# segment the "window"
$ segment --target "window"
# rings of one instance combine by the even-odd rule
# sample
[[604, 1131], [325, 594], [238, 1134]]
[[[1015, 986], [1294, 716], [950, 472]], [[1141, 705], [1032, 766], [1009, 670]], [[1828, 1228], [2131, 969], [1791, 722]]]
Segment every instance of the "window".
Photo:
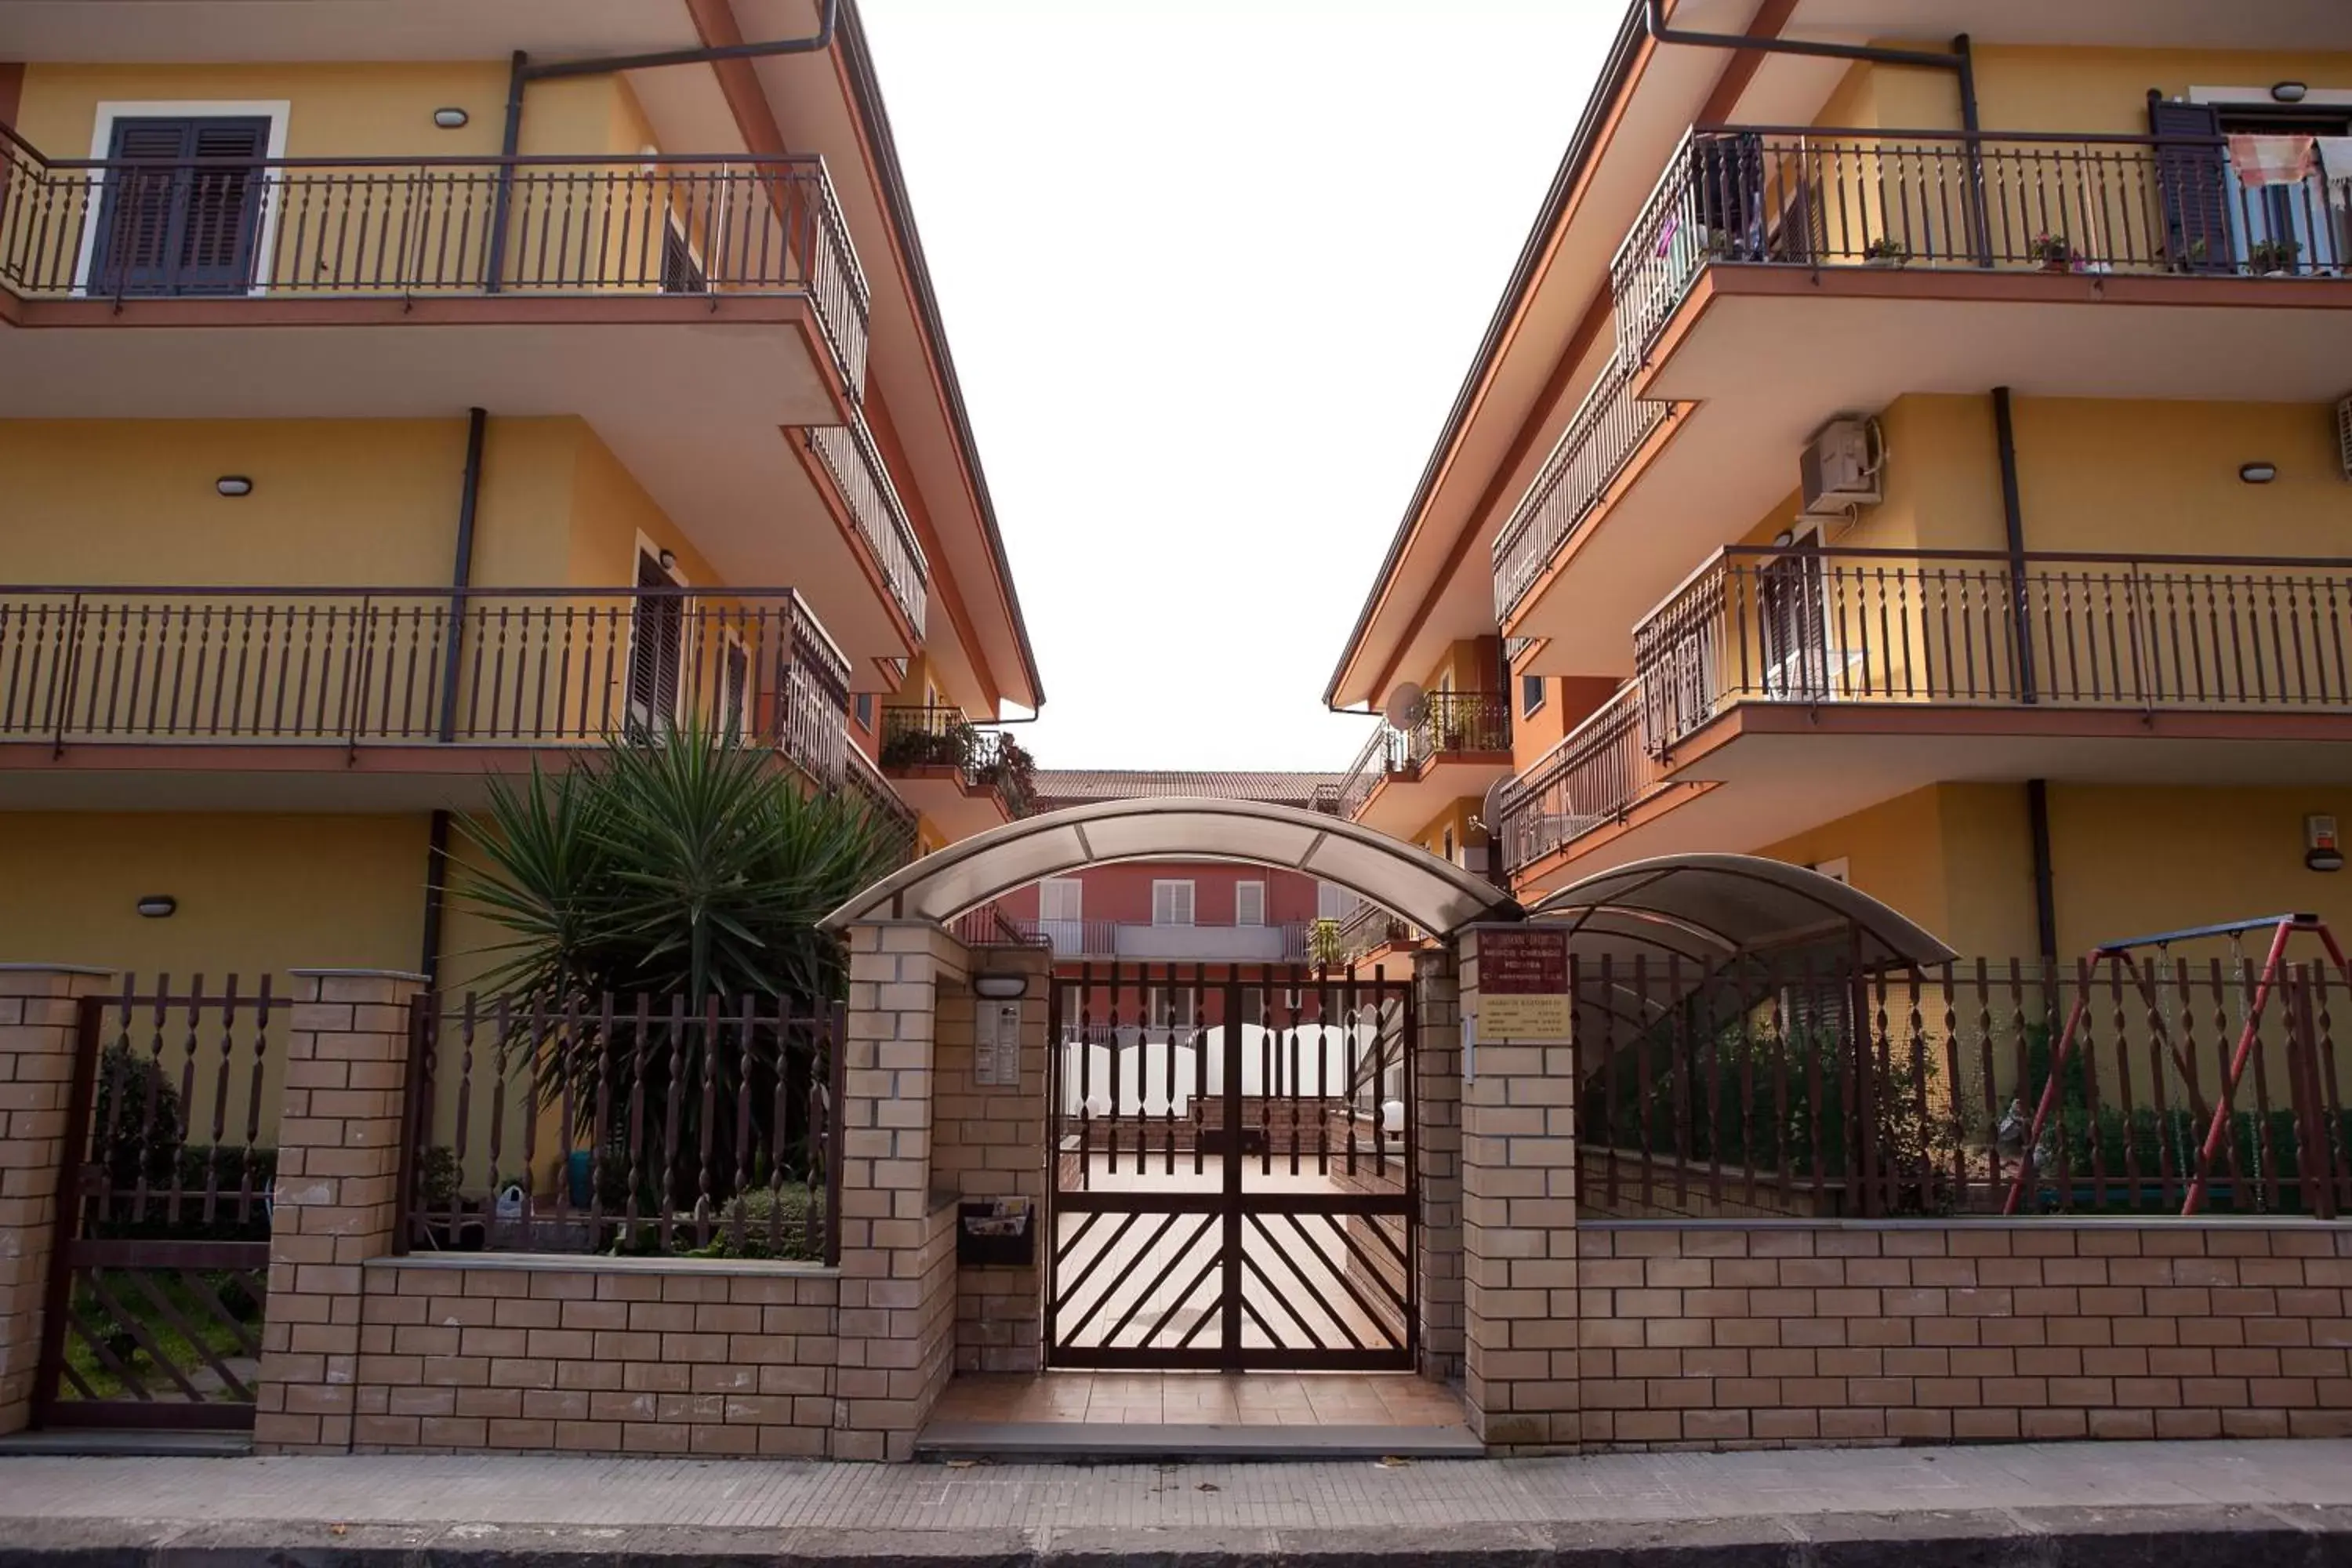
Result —
[[875, 696], [869, 692], [856, 693], [854, 700], [856, 721], [861, 728], [870, 732], [875, 727]]
[[1847, 857], [1840, 857], [1811, 864], [1809, 868], [1841, 883], [1850, 883], [1849, 860]]
[[724, 653], [724, 687], [722, 700], [721, 725], [730, 739], [740, 741], [750, 733], [751, 696], [748, 650], [740, 636], [730, 631], [726, 636]]
[[1538, 675], [1523, 675], [1520, 679], [1520, 710], [1522, 717], [1529, 716], [1541, 710], [1545, 701], [1544, 679]]
[[1236, 926], [1259, 927], [1266, 923], [1266, 884], [1263, 881], [1245, 881], [1235, 884], [1235, 909], [1234, 922]]
[[1187, 985], [1171, 987], [1156, 984], [1148, 987], [1146, 998], [1146, 1025], [1154, 1027], [1190, 1026], [1193, 1022], [1195, 1016], [1192, 987]]
[[1061, 954], [1078, 954], [1088, 951], [1084, 939], [1083, 881], [1075, 878], [1052, 878], [1040, 882], [1040, 931]]
[[[628, 716], [633, 728], [667, 730], [675, 721], [679, 691], [684, 637], [684, 604], [677, 594], [640, 594], [633, 610], [629, 666]], [[639, 590], [676, 589], [677, 581], [653, 554], [640, 551], [636, 582]]]
[[258, 166], [268, 152], [272, 122], [266, 115], [213, 117], [147, 116], [113, 118], [106, 158], [134, 166], [108, 174], [97, 224], [89, 283], [94, 291], [173, 295], [244, 293], [252, 286], [264, 195], [268, 188]]
[[1328, 882], [1318, 882], [1318, 919], [1338, 921], [1345, 919], [1355, 898], [1346, 888]]
[[1191, 879], [1180, 880], [1154, 880], [1152, 887], [1153, 907], [1152, 923], [1156, 926], [1191, 926], [1194, 924], [1194, 884]]
[[667, 293], [708, 293], [709, 286], [705, 273], [686, 236], [674, 218], [665, 226], [660, 283], [662, 291]]
[[1442, 837], [1443, 848], [1442, 853], [1443, 858], [1449, 861], [1453, 860], [1455, 853], [1456, 842], [1454, 828], [1449, 826], [1444, 831]]

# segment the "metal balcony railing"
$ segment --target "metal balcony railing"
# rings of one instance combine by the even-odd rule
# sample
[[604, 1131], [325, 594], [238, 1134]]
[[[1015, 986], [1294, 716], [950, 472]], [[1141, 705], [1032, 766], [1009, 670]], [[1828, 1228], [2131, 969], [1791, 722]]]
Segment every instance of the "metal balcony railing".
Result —
[[803, 432], [810, 448], [821, 460], [862, 537], [875, 555], [892, 596], [919, 637], [927, 626], [928, 564], [897, 489], [863, 417], [853, 414], [849, 425], [809, 427]]
[[2352, 227], [2327, 187], [2352, 171], [2315, 169], [2301, 183], [2250, 188], [2232, 174], [2225, 140], [2213, 137], [1706, 126], [1687, 132], [1612, 263], [1619, 361], [1639, 363], [1703, 269], [1717, 262], [1824, 267], [1875, 266], [2199, 276], [2342, 277], [2352, 264]]
[[1001, 731], [979, 728], [951, 703], [885, 705], [880, 763], [885, 771], [929, 766], [955, 768], [968, 786], [995, 790], [1013, 817], [1027, 814], [1034, 801], [1034, 761], [1018, 743]]
[[864, 751], [854, 745], [846, 745], [840, 788], [863, 801], [870, 816], [889, 835], [897, 849], [893, 867], [913, 860], [919, 847], [919, 815], [899, 795]]
[[1665, 419], [1672, 405], [1632, 397], [1623, 363], [1614, 358], [1605, 366], [1496, 542], [1492, 553], [1496, 620], [1507, 620], [1640, 446]]
[[1378, 783], [1391, 774], [1414, 772], [1438, 755], [1457, 753], [1507, 752], [1512, 745], [1509, 702], [1497, 693], [1443, 690], [1427, 693], [1423, 719], [1409, 728], [1400, 729], [1384, 721], [1375, 728], [1337, 784], [1318, 784], [1310, 798], [1311, 807], [1351, 820], [1360, 814]]
[[0, 587], [0, 742], [112, 743], [584, 745], [635, 732], [659, 733], [688, 723], [781, 750], [822, 782], [842, 774], [848, 662], [793, 589], [38, 587]]
[[1663, 786], [1662, 771], [1654, 753], [1642, 742], [1643, 691], [1639, 681], [1624, 687], [1511, 784], [1499, 804], [1501, 852], [1506, 868], [1516, 873], [1627, 811]]
[[1643, 724], [1650, 749], [1668, 750], [1730, 705], [1740, 701], [2223, 711], [2351, 711], [2352, 560], [2035, 552], [2015, 559], [2000, 552], [1728, 547], [1635, 628], [1635, 658], [1646, 700]]
[[0, 286], [26, 298], [110, 300], [263, 295], [278, 298], [638, 295], [790, 296], [808, 299], [849, 396], [863, 395], [867, 351], [869, 292], [824, 163], [815, 157], [719, 156], [71, 160], [49, 158], [0, 126]]

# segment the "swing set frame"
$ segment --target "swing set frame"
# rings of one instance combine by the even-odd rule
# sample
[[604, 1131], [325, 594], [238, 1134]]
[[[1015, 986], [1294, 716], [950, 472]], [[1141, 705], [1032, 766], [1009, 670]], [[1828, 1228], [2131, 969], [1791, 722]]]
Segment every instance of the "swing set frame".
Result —
[[[2213, 937], [2237, 937], [2267, 928], [2273, 934], [2259, 977], [2250, 994], [2241, 987], [2247, 1007], [2180, 1211], [2185, 1218], [2201, 1211], [2214, 1163], [2227, 1135], [2234, 1096], [2258, 1041], [2264, 1013], [2278, 986], [2290, 939], [2300, 932], [2317, 935], [2332, 965], [2352, 985], [2352, 967], [2326, 922], [2315, 913], [2293, 913], [2189, 928], [2100, 944], [2089, 952], [2085, 965], [2094, 973], [2102, 965], [2129, 973], [2155, 1019], [2161, 1008], [2148, 975], [2131, 957], [2135, 949], [2168, 949], [2173, 942]], [[2044, 1129], [2058, 1105], [2063, 1072], [2090, 1005], [2090, 987], [2081, 988], [2052, 1055], [2049, 1076], [2028, 1131], [2020, 1163], [2001, 1212], [2006, 1215], [2017, 1215], [2036, 1177], [2036, 1155]], [[2196, 1077], [2168, 1026], [2159, 1026], [2162, 1047], [2188, 1082]]]

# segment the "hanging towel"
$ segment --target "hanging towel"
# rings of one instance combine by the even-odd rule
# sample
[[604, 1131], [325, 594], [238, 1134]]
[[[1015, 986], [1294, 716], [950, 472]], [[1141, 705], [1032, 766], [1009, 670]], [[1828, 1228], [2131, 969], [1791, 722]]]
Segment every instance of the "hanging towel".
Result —
[[2352, 182], [2352, 136], [2315, 137], [2315, 145], [2320, 162], [2329, 181], [2335, 183]]
[[2228, 139], [2231, 160], [2240, 180], [2250, 188], [2301, 184], [2308, 177], [2313, 166], [2316, 139], [2308, 135], [2265, 135], [2232, 134]]

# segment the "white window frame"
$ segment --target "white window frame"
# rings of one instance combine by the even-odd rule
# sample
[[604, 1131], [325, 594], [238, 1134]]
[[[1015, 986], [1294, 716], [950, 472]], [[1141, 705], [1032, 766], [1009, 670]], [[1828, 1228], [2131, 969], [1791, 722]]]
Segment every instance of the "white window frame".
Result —
[[[1267, 924], [1268, 885], [1264, 879], [1237, 881], [1234, 886], [1234, 924], [1238, 927], [1262, 928]], [[1245, 890], [1255, 890], [1256, 903], [1255, 918], [1244, 918], [1243, 908], [1243, 897]]]
[[[96, 105], [89, 160], [102, 163], [109, 158], [117, 121], [123, 119], [164, 118], [266, 118], [269, 124], [265, 159], [273, 162], [285, 158], [291, 100], [101, 100]], [[103, 210], [105, 174], [101, 169], [91, 179], [76, 268], [74, 293], [86, 298], [90, 293], [100, 214]], [[268, 189], [278, 182], [274, 171], [263, 172], [262, 219], [256, 235], [257, 277], [261, 271], [260, 263], [273, 254], [280, 205]], [[246, 290], [247, 297], [261, 297], [269, 291], [258, 280]]]
[[[1053, 877], [1042, 879], [1039, 884], [1040, 891], [1039, 917], [1042, 921], [1083, 921], [1083, 879], [1072, 877]], [[1052, 907], [1048, 895], [1057, 896], [1067, 895], [1071, 913], [1056, 913]]]
[[1318, 920], [1345, 921], [1359, 899], [1351, 890], [1337, 883], [1318, 880]]
[[[1155, 879], [1152, 883], [1152, 924], [1156, 927], [1193, 927], [1197, 922], [1196, 888], [1192, 879]], [[1170, 912], [1172, 918], [1175, 897], [1173, 889], [1183, 889], [1182, 900], [1185, 918], [1181, 921], [1172, 919], [1161, 920], [1162, 889], [1169, 889]]]
[[1849, 858], [1842, 856], [1810, 864], [1809, 868], [1843, 884], [1851, 885]]
[[[1531, 673], [1521, 673], [1517, 678], [1520, 684], [1519, 715], [1523, 720], [1541, 711], [1548, 702], [1548, 687], [1545, 677]], [[1531, 703], [1526, 699], [1531, 683], [1534, 693], [1534, 700]]]

